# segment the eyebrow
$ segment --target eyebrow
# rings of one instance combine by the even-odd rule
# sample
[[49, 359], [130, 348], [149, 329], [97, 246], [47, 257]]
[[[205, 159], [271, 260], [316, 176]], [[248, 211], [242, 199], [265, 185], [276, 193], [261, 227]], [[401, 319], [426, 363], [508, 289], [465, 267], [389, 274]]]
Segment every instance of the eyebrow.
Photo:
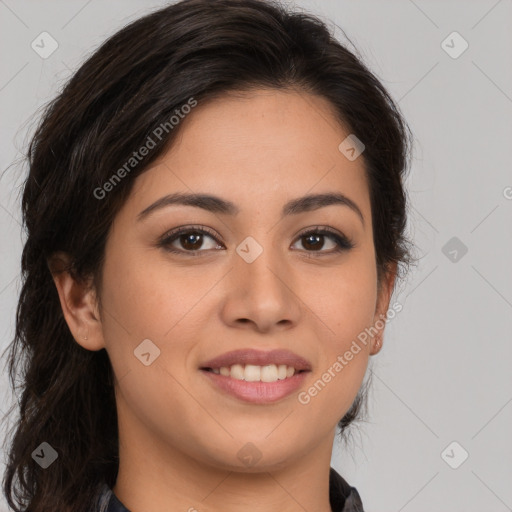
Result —
[[[192, 193], [174, 193], [162, 197], [140, 212], [137, 217], [138, 222], [142, 220], [157, 210], [172, 205], [181, 205], [197, 207], [213, 213], [225, 214], [234, 216], [240, 212], [239, 208], [232, 202], [210, 194]], [[281, 218], [290, 215], [294, 215], [319, 209], [326, 206], [335, 205], [347, 206], [357, 214], [364, 226], [364, 218], [361, 211], [355, 202], [343, 194], [339, 193], [324, 193], [308, 195], [291, 200], [285, 204], [282, 210]]]

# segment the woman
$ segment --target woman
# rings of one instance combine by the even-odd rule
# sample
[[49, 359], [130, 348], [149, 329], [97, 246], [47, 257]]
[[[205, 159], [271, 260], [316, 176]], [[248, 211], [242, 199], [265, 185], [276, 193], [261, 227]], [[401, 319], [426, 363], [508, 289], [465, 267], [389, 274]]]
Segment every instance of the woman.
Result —
[[329, 466], [337, 427], [342, 435], [364, 405], [364, 378], [370, 357], [380, 351], [388, 312], [401, 306], [391, 302], [392, 291], [411, 258], [405, 232], [407, 198], [403, 187], [411, 135], [394, 102], [376, 77], [331, 35], [320, 19], [259, 0], [184, 0], [137, 20], [108, 39], [80, 68], [48, 108], [29, 148], [29, 172], [23, 191], [22, 208], [28, 235], [22, 258], [24, 283], [18, 305], [16, 331], [9, 358], [11, 380], [22, 372], [21, 417], [12, 436], [3, 491], [15, 511], [117, 511], [148, 512], [166, 510], [363, 511], [360, 494]]

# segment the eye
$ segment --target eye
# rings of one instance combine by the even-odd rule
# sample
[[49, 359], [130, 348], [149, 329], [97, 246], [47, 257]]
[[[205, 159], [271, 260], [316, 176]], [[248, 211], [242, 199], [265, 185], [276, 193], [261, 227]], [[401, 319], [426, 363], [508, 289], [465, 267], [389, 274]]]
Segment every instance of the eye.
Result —
[[[315, 228], [307, 230], [299, 235], [299, 241], [303, 240], [303, 247], [305, 247], [308, 252], [315, 252], [331, 254], [352, 249], [355, 245], [349, 238], [335, 230], [326, 226], [316, 226]], [[331, 251], [320, 250], [324, 245], [326, 238], [329, 238], [334, 247]]]
[[[172, 230], [164, 235], [157, 245], [172, 253], [181, 254], [189, 253], [190, 256], [196, 256], [195, 253], [210, 249], [220, 249], [225, 248], [217, 241], [217, 236], [214, 231], [204, 227], [188, 226], [184, 226]], [[303, 246], [307, 252], [326, 254], [330, 254], [337, 253], [348, 250], [354, 247], [354, 243], [344, 235], [335, 230], [326, 226], [317, 226], [299, 234], [299, 241], [303, 241]], [[324, 246], [326, 238], [331, 241], [331, 250], [321, 250]], [[204, 248], [205, 238], [212, 240], [209, 247]], [[181, 244], [181, 248], [176, 246]]]
[[[202, 228], [191, 226], [186, 226], [184, 227], [177, 228], [169, 232], [159, 241], [158, 246], [162, 247], [166, 250], [173, 253], [182, 254], [186, 252], [193, 253], [200, 250], [204, 244], [205, 236], [215, 242], [205, 249], [220, 248], [215, 233], [207, 228]], [[175, 248], [175, 243], [180, 244], [183, 249]]]

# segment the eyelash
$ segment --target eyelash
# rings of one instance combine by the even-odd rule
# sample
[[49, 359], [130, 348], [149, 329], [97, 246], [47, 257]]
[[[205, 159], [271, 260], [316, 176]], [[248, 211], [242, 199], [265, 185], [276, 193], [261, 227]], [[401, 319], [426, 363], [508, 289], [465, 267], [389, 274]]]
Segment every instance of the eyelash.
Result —
[[[182, 255], [186, 254], [193, 257], [199, 256], [199, 253], [207, 251], [201, 250], [192, 251], [175, 249], [171, 247], [171, 243], [175, 241], [180, 235], [187, 234], [201, 234], [210, 236], [218, 244], [220, 244], [215, 233], [211, 230], [205, 227], [185, 226], [169, 231], [162, 237], [158, 243], [158, 247], [164, 248], [167, 251], [176, 254]], [[306, 250], [306, 252], [321, 256], [326, 254], [330, 255], [335, 254], [352, 249], [355, 245], [351, 239], [326, 226], [316, 226], [305, 231], [298, 235], [297, 240], [312, 234], [323, 235], [329, 236], [337, 245], [336, 249], [328, 251], [322, 251]]]

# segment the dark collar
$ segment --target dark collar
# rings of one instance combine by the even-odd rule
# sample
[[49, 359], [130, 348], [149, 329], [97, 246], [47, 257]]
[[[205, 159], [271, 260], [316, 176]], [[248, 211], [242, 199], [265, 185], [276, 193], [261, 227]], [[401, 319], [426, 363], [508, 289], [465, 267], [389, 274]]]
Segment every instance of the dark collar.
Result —
[[[330, 468], [329, 487], [329, 496], [332, 512], [364, 512], [362, 503], [359, 495], [356, 489], [352, 487], [332, 468]], [[107, 508], [103, 510], [99, 510], [99, 512], [130, 512], [119, 500], [109, 487], [105, 487], [104, 492], [104, 497], [110, 496]]]
[[329, 496], [332, 512], [364, 512], [362, 502], [358, 492], [355, 487], [351, 487], [331, 466], [330, 470], [329, 489]]

